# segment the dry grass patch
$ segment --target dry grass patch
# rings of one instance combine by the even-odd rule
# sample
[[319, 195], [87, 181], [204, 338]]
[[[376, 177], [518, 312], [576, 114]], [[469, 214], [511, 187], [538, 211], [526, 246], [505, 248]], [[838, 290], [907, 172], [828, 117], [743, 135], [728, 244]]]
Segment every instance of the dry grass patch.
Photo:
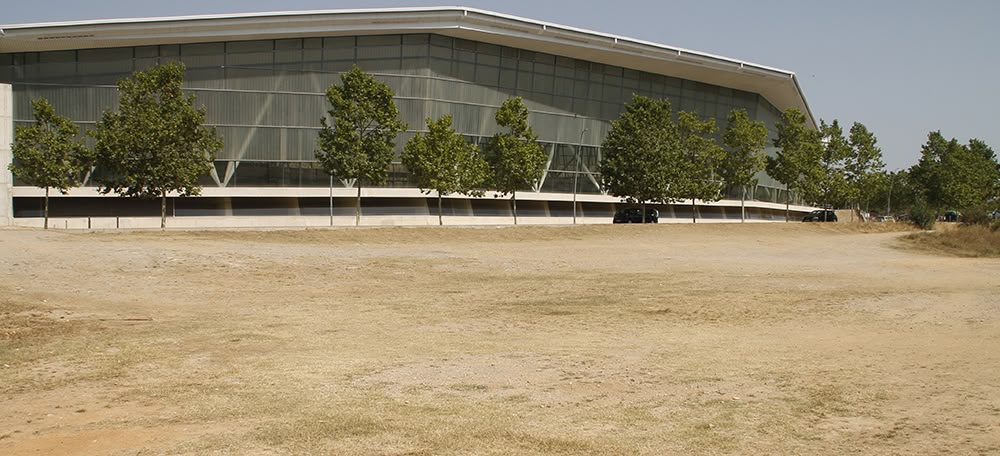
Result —
[[0, 252], [14, 267], [0, 273], [0, 290], [9, 290], [0, 307], [0, 376], [0, 454], [301, 454], [847, 454], [981, 452], [1000, 446], [994, 424], [999, 422], [996, 346], [1000, 332], [994, 298], [1000, 263], [932, 257], [890, 248], [899, 235], [866, 227], [792, 223], [784, 224], [458, 228], [405, 228], [284, 231], [77, 233], [5, 230]]
[[914, 233], [904, 237], [907, 246], [919, 250], [952, 256], [980, 258], [995, 258], [1000, 257], [1000, 224], [991, 225], [972, 225], [960, 226], [956, 228], [929, 232]]

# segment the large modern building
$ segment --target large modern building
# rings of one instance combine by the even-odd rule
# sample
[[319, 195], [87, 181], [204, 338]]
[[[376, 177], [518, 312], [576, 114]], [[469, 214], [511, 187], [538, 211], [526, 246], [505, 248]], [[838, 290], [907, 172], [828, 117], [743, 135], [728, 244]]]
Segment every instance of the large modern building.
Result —
[[[156, 64], [177, 59], [187, 65], [186, 87], [207, 110], [208, 120], [226, 140], [199, 198], [170, 198], [169, 209], [172, 226], [221, 225], [295, 225], [354, 224], [354, 183], [333, 180], [317, 166], [314, 156], [320, 119], [328, 108], [324, 90], [340, 81], [339, 74], [355, 65], [391, 86], [408, 130], [397, 139], [397, 150], [431, 118], [452, 114], [457, 131], [479, 144], [497, 132], [494, 113], [506, 97], [521, 96], [531, 111], [530, 120], [549, 157], [546, 174], [534, 190], [518, 193], [518, 215], [524, 223], [565, 223], [572, 217], [590, 223], [609, 221], [619, 199], [602, 193], [598, 170], [602, 140], [633, 94], [670, 99], [674, 108], [716, 118], [722, 128], [729, 110], [740, 107], [772, 128], [782, 109], [797, 108], [813, 118], [794, 73], [746, 62], [654, 43], [469, 8], [443, 7], [292, 12], [4, 25], [0, 35], [0, 224], [37, 225], [42, 209], [42, 190], [15, 181], [7, 170], [14, 127], [32, 123], [31, 99], [45, 97], [58, 111], [86, 129], [117, 104], [116, 81]], [[138, 226], [159, 213], [159, 203], [99, 195], [90, 182], [66, 195], [52, 198], [51, 211], [58, 227], [94, 223]], [[384, 187], [364, 189], [363, 222], [384, 224], [433, 223], [437, 205], [416, 189], [397, 160]], [[481, 223], [510, 223], [509, 203], [490, 194], [482, 198], [451, 197], [447, 201], [446, 214]], [[748, 204], [752, 220], [784, 220], [785, 196], [782, 186], [761, 172], [759, 185]], [[712, 204], [697, 203], [697, 217], [708, 220], [739, 220], [738, 194], [730, 188], [729, 198]], [[692, 219], [690, 202], [660, 207], [661, 221]]]

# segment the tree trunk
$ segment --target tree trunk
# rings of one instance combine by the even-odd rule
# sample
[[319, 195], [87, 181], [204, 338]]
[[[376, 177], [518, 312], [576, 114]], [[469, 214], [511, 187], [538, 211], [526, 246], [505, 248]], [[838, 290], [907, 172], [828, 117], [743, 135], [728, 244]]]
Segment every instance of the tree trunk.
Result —
[[696, 224], [696, 200], [693, 196], [691, 199], [692, 209], [692, 222]]
[[165, 230], [166, 208], [166, 190], [161, 191], [161, 230]]
[[442, 211], [442, 196], [440, 191], [438, 191], [438, 210], [439, 226], [443, 226]]
[[361, 208], [361, 188], [360, 179], [357, 180], [357, 185], [356, 212], [356, 226], [360, 226]]
[[741, 186], [741, 223], [745, 223], [746, 216], [745, 211], [745, 204], [746, 188], [745, 186]]
[[514, 225], [517, 225], [517, 215], [516, 196], [516, 192], [515, 190], [512, 194], [511, 203], [512, 201], [512, 208]]
[[45, 188], [44, 211], [44, 229], [48, 230], [49, 212], [49, 188], [47, 185]]
[[786, 188], [786, 223], [791, 221], [790, 220], [790, 191], [791, 190]]
[[647, 220], [646, 219], [646, 204], [644, 201], [640, 203], [641, 217], [641, 222], [642, 224], [646, 224]]

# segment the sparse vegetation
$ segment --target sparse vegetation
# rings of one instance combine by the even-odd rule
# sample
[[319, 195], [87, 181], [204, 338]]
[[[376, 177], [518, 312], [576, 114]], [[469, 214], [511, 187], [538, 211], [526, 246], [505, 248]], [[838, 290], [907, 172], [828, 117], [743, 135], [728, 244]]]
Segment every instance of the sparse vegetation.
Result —
[[965, 225], [950, 229], [933, 232], [919, 233], [912, 234], [905, 237], [909, 244], [918, 249], [962, 257], [979, 257], [996, 258], [1000, 257], [1000, 224], [994, 223], [992, 224], [981, 224]]
[[781, 224], [635, 225], [625, 236], [616, 226], [470, 228], [405, 228], [349, 230], [74, 233], [5, 229], [0, 253], [12, 267], [0, 276], [0, 392], [5, 400], [0, 422], [0, 454], [159, 454], [774, 454], [989, 453], [1000, 445], [997, 434], [984, 431], [999, 418], [994, 339], [999, 323], [991, 300], [996, 261], [933, 257], [890, 248], [908, 224]]

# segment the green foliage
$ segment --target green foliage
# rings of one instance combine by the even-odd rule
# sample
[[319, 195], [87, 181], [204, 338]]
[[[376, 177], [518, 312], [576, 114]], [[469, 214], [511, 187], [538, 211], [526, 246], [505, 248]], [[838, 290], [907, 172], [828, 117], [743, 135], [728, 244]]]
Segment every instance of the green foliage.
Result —
[[320, 119], [322, 128], [319, 134], [318, 145], [315, 155], [326, 173], [341, 180], [355, 180], [358, 190], [357, 221], [360, 222], [360, 197], [362, 184], [381, 185], [386, 181], [388, 168], [393, 157], [394, 142], [399, 133], [408, 127], [399, 118], [399, 111], [393, 99], [394, 94], [389, 86], [354, 66], [351, 71], [341, 74], [341, 85], [331, 85], [326, 92], [327, 99], [331, 106], [327, 116]]
[[497, 112], [495, 119], [498, 125], [508, 131], [495, 134], [491, 139], [487, 151], [487, 159], [493, 172], [492, 183], [499, 195], [512, 195], [514, 223], [517, 224], [516, 191], [529, 189], [540, 180], [544, 173], [547, 158], [541, 145], [537, 142], [538, 138], [527, 121], [529, 112], [520, 96], [506, 99]]
[[[820, 132], [808, 127], [806, 116], [800, 111], [792, 107], [783, 112], [780, 120], [776, 123], [777, 137], [774, 141], [774, 146], [779, 149], [773, 158], [769, 157], [767, 169], [769, 175], [786, 186], [789, 192], [798, 192], [806, 197], [818, 194], [817, 187], [818, 177], [823, 149]], [[786, 208], [790, 199], [790, 194], [786, 199]]]
[[923, 229], [928, 230], [934, 229], [933, 228], [937, 218], [937, 214], [935, 210], [928, 206], [925, 200], [921, 198], [916, 198], [910, 212], [910, 219], [913, 224]]
[[711, 202], [721, 199], [722, 181], [715, 173], [725, 157], [725, 150], [715, 141], [715, 134], [718, 130], [714, 118], [700, 120], [695, 112], [678, 112], [677, 128], [682, 147], [679, 159], [675, 163], [675, 172], [678, 177], [670, 188], [670, 194], [689, 198], [694, 206], [696, 199]]
[[886, 214], [908, 213], [913, 206], [918, 192], [913, 189], [911, 185], [911, 181], [907, 170], [900, 170], [895, 172], [883, 172], [879, 178], [881, 184], [876, 189], [875, 195], [872, 200], [875, 206], [879, 210], [884, 208]]
[[428, 132], [424, 134], [417, 134], [405, 144], [401, 162], [409, 170], [420, 189], [427, 193], [435, 190], [438, 194], [438, 208], [439, 224], [442, 224], [441, 203], [442, 194], [461, 193], [473, 196], [483, 196], [482, 188], [489, 175], [488, 165], [475, 145], [465, 142], [460, 134], [456, 133], [452, 127], [452, 116], [446, 115], [435, 121], [427, 119]]
[[993, 151], [983, 142], [976, 139], [970, 140], [969, 145], [962, 145], [955, 139], [947, 140], [937, 131], [929, 133], [927, 143], [923, 146], [920, 161], [909, 170], [912, 186], [928, 204], [930, 208], [938, 212], [947, 209], [962, 209], [973, 208], [998, 197], [998, 182], [1000, 182], [1000, 166]]
[[8, 169], [18, 178], [32, 185], [45, 189], [44, 228], [48, 228], [48, 203], [49, 189], [54, 188], [64, 194], [71, 188], [81, 185], [85, 174], [92, 164], [93, 158], [79, 136], [79, 129], [70, 119], [58, 115], [47, 99], [32, 100], [35, 124], [16, 128], [14, 142], [11, 146], [13, 160]]
[[180, 62], [169, 62], [135, 74], [130, 78], [119, 81], [120, 104], [118, 112], [105, 112], [92, 133], [96, 143], [97, 164], [105, 173], [99, 180], [101, 193], [116, 193], [124, 197], [161, 198], [161, 227], [165, 226], [166, 194], [173, 191], [185, 197], [200, 194], [199, 177], [210, 172], [215, 153], [222, 148], [223, 142], [213, 128], [204, 127], [205, 109], [194, 107], [195, 95], [184, 96], [182, 90], [185, 68]]
[[757, 184], [756, 174], [765, 168], [767, 161], [765, 150], [769, 133], [766, 126], [763, 122], [751, 120], [745, 108], [731, 110], [727, 117], [727, 126], [723, 136], [723, 143], [728, 150], [720, 167], [720, 173], [725, 181], [730, 185], [741, 186], [741, 207], [745, 198], [747, 188]]
[[877, 140], [874, 134], [869, 131], [865, 125], [855, 122], [850, 129], [849, 142], [851, 153], [845, 163], [844, 168], [849, 188], [849, 196], [856, 202], [868, 209], [868, 202], [874, 199], [881, 189], [888, 185], [888, 176], [885, 172], [885, 165], [882, 159], [882, 151], [877, 145]]
[[804, 195], [808, 201], [819, 203], [823, 206], [841, 206], [846, 202], [855, 199], [849, 188], [845, 171], [845, 163], [852, 154], [852, 149], [841, 128], [838, 120], [834, 119], [830, 125], [821, 120], [820, 133], [822, 140], [822, 147], [819, 162], [819, 167], [814, 177], [814, 185], [806, 186], [809, 191]]
[[671, 184], [677, 181], [678, 171], [676, 164], [683, 147], [677, 125], [672, 121], [671, 103], [667, 99], [657, 100], [634, 94], [632, 102], [626, 105], [626, 109], [617, 120], [612, 121], [610, 130], [603, 144], [603, 155], [600, 167], [603, 187], [611, 194], [631, 203], [659, 202], [669, 203], [681, 199], [671, 191]]

